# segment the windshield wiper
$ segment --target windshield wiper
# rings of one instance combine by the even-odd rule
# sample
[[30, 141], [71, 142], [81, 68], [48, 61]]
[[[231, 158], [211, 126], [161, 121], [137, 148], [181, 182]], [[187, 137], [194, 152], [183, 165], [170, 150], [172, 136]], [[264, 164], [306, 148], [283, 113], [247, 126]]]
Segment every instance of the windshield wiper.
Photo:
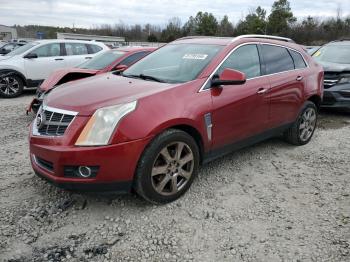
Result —
[[142, 74], [136, 75], [122, 74], [122, 76], [127, 77], [135, 78], [139, 78], [145, 80], [150, 80], [162, 83], [166, 83], [167, 82], [163, 80], [153, 76]]

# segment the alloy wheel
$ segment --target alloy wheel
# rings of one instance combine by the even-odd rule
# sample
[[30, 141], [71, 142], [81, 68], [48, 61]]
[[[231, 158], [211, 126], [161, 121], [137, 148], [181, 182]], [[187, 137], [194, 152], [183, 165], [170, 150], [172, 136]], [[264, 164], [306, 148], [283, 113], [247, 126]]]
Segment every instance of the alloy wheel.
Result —
[[309, 108], [302, 114], [301, 119], [299, 126], [299, 136], [300, 140], [304, 142], [308, 140], [312, 135], [314, 131], [316, 124], [316, 112], [314, 108]]
[[18, 91], [19, 93], [20, 85], [17, 79], [13, 77], [9, 76], [1, 78], [0, 79], [0, 92], [6, 95], [12, 95], [17, 93]]
[[190, 179], [192, 175], [194, 167], [194, 157], [193, 153], [191, 149], [186, 143], [182, 142], [174, 142], [164, 147], [157, 156], [152, 168], [152, 175], [151, 173], [152, 185], [153, 187], [159, 194], [167, 196], [176, 194], [185, 186]]

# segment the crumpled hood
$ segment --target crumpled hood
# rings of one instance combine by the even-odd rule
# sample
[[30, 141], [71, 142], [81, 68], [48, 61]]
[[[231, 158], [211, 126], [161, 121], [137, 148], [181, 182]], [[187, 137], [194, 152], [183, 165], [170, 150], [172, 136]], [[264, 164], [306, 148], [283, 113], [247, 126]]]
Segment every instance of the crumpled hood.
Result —
[[319, 64], [323, 66], [325, 72], [340, 72], [338, 73], [349, 71], [350, 73], [350, 64], [342, 64], [326, 62], [318, 61]]
[[56, 108], [78, 112], [81, 115], [89, 116], [93, 114], [98, 108], [130, 102], [173, 87], [178, 85], [174, 84], [160, 83], [152, 81], [147, 81], [139, 79], [129, 78], [115, 75], [112, 73], [106, 73], [77, 81], [66, 83], [56, 88], [47, 95], [44, 101], [45, 105]]
[[51, 89], [63, 78], [67, 75], [70, 74], [74, 74], [78, 73], [83, 74], [90, 75], [92, 76], [98, 73], [99, 70], [86, 69], [76, 68], [65, 68], [63, 69], [59, 69], [50, 74], [48, 78], [46, 78], [44, 82], [40, 85], [40, 89], [42, 92], [47, 91]]

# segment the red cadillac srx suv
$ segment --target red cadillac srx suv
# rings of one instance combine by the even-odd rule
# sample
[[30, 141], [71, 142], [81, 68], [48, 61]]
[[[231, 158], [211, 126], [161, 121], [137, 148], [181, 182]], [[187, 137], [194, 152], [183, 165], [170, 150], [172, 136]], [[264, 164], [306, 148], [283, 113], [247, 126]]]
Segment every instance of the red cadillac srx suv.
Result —
[[59, 187], [70, 190], [134, 191], [147, 200], [154, 203], [166, 203], [177, 199], [189, 188], [197, 173], [199, 165], [229, 152], [271, 137], [282, 135], [289, 142], [295, 145], [303, 145], [309, 142], [315, 130], [318, 110], [323, 95], [323, 69], [300, 46], [285, 38], [256, 35], [245, 35], [233, 38], [197, 37], [182, 38], [164, 46], [137, 62], [121, 74], [108, 73], [65, 84], [55, 89], [46, 97], [31, 126], [30, 137], [30, 157], [33, 168], [38, 175]]

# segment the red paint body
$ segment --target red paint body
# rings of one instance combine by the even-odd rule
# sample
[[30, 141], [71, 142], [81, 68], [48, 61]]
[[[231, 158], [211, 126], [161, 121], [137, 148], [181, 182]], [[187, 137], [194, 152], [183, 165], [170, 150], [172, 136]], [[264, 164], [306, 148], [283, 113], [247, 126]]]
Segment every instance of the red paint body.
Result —
[[[195, 80], [186, 83], [176, 84], [160, 83], [138, 79], [132, 79], [112, 74], [105, 74], [96, 76], [67, 84], [52, 91], [44, 102], [51, 107], [78, 112], [78, 115], [61, 138], [38, 137], [30, 134], [30, 153], [54, 163], [54, 172], [49, 172], [39, 166], [32, 160], [33, 168], [51, 180], [62, 183], [103, 183], [121, 181], [132, 181], [138, 160], [147, 145], [155, 136], [172, 127], [186, 127], [196, 131], [200, 137], [203, 155], [209, 154], [213, 150], [253, 137], [273, 128], [287, 124], [295, 121], [304, 102], [314, 96], [322, 98], [322, 86], [323, 70], [299, 45], [271, 40], [251, 39], [242, 39], [236, 40], [220, 38], [182, 39], [175, 42], [180, 44], [193, 43], [224, 45], [224, 47]], [[286, 46], [301, 52], [309, 66], [308, 68], [248, 79], [245, 84], [219, 87], [199, 91], [209, 77], [231, 50], [243, 43], [268, 43]], [[121, 120], [116, 129], [110, 145], [97, 147], [78, 147], [74, 145], [85, 125], [93, 113], [99, 108], [128, 102], [138, 100], [137, 109]], [[62, 170], [63, 165], [99, 165], [101, 169], [95, 179], [76, 179], [64, 178]], [[207, 113], [211, 113], [213, 126], [211, 141], [208, 137], [207, 128], [203, 116]], [[263, 94], [256, 94], [262, 88], [268, 91]], [[294, 80], [299, 76], [303, 76], [302, 82]]]

